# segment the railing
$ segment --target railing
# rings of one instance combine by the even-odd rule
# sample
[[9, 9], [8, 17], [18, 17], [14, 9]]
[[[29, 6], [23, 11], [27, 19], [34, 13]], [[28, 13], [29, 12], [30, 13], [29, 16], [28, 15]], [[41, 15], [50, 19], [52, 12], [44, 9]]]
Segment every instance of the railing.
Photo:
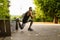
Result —
[[10, 20], [0, 20], [0, 37], [11, 36], [11, 31], [10, 24]]
[[2, 19], [4, 20], [0, 19], [0, 36], [4, 37], [5, 36], [11, 36], [11, 32], [15, 32], [13, 31], [18, 30], [18, 24], [16, 20], [12, 20], [8, 19], [10, 20], [6, 19]]

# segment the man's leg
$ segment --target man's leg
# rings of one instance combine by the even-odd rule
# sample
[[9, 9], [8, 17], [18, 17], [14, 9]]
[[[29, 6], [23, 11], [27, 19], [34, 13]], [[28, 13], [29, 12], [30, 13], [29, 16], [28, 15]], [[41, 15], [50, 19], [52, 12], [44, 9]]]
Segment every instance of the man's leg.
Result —
[[16, 20], [16, 30], [18, 30], [18, 22]]
[[19, 21], [19, 26], [21, 30], [22, 28], [22, 26], [20, 22]]
[[29, 28], [28, 29], [29, 31], [33, 31], [33, 29], [31, 29], [32, 23], [33, 25], [33, 20], [29, 20], [30, 24]]
[[19, 19], [16, 19], [16, 30], [18, 30]]
[[21, 28], [22, 26], [22, 30], [24, 28], [25, 24], [26, 23], [22, 23]]

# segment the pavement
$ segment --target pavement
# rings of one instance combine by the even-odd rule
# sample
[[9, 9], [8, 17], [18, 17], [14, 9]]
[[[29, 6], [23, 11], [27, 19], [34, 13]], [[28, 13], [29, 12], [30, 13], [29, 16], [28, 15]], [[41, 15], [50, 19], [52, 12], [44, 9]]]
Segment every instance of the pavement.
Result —
[[13, 33], [12, 31], [12, 36], [10, 37], [0, 38], [0, 40], [60, 40], [60, 24], [47, 24], [49, 23], [45, 24], [38, 24], [36, 23], [32, 25], [32, 29], [35, 31], [28, 31], [29, 23], [27, 23], [22, 31], [19, 27], [19, 30], [16, 31], [16, 29]]

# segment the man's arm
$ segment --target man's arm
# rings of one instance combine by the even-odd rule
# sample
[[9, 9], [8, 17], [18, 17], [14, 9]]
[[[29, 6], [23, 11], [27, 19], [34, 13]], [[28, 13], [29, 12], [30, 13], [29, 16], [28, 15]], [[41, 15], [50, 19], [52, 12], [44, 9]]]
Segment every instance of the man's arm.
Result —
[[32, 11], [29, 12], [31, 13], [29, 13], [32, 19], [33, 19]]

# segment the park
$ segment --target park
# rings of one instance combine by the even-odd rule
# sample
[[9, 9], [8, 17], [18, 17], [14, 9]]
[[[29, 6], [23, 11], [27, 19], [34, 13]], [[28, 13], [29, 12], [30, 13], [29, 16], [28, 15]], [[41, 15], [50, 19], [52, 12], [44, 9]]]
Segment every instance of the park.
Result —
[[[58, 0], [1, 0], [0, 3], [0, 40], [60, 40], [60, 1]], [[19, 23], [23, 24], [22, 23], [22, 20], [24, 13], [29, 9], [27, 8], [32, 7], [32, 15], [34, 16], [33, 19], [33, 23], [31, 27], [33, 30], [34, 31], [28, 31], [28, 28], [30, 24], [30, 22], [26, 23], [26, 24], [23, 30], [20, 29], [18, 24], [17, 23], [16, 19], [19, 18]], [[29, 19], [31, 19], [30, 17]]]

